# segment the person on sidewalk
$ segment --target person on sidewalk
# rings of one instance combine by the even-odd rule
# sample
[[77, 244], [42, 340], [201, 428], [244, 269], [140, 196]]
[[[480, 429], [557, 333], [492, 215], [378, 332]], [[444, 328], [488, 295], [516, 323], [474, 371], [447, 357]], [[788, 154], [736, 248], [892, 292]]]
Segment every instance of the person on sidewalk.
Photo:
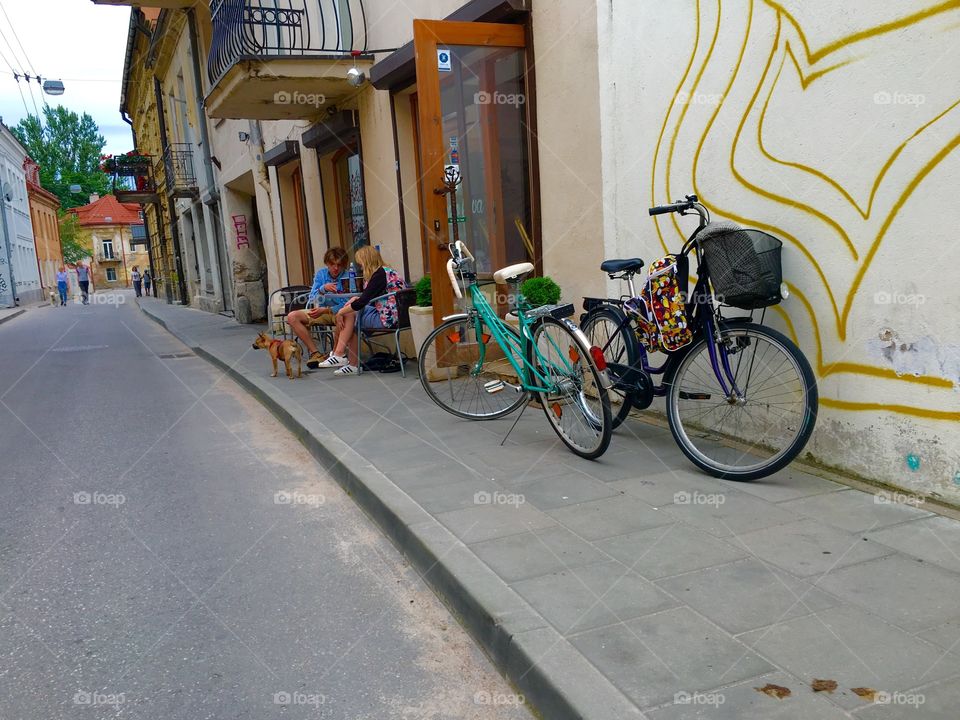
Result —
[[67, 301], [68, 276], [64, 266], [61, 266], [59, 270], [56, 274], [57, 285], [60, 301], [60, 306], [66, 306]]
[[287, 321], [294, 333], [306, 346], [308, 353], [307, 367], [315, 370], [323, 359], [315, 344], [310, 328], [311, 324], [320, 321], [324, 316], [329, 317], [344, 304], [343, 299], [333, 300], [326, 300], [323, 295], [338, 292], [338, 279], [343, 275], [348, 263], [348, 254], [340, 247], [329, 248], [324, 255], [324, 266], [316, 272], [310, 293], [308, 303], [316, 306], [308, 310], [294, 310], [287, 314]]
[[89, 297], [90, 275], [89, 267], [87, 266], [81, 261], [76, 266], [78, 281], [82, 297], [82, 305], [89, 305]]
[[142, 279], [145, 292], [146, 292], [147, 296], [150, 296], [152, 279], [149, 268], [144, 270]]
[[378, 250], [371, 246], [365, 246], [357, 250], [355, 257], [367, 279], [363, 293], [358, 297], [350, 299], [336, 315], [335, 346], [329, 357], [319, 364], [319, 368], [337, 368], [335, 375], [356, 375], [359, 360], [352, 342], [359, 312], [359, 320], [361, 328], [378, 329], [387, 329], [395, 327], [399, 320], [399, 313], [395, 296], [379, 299], [382, 295], [403, 289], [405, 285], [403, 278], [393, 269], [385, 266]]
[[135, 297], [142, 297], [142, 277], [139, 271], [138, 266], [133, 266], [131, 274], [131, 278], [135, 291]]

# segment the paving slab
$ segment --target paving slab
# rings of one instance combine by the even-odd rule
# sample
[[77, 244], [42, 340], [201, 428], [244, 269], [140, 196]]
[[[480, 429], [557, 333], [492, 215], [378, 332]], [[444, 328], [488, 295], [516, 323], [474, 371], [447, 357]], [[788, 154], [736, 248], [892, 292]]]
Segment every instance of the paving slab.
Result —
[[830, 696], [830, 700], [847, 709], [861, 708], [868, 703], [850, 690], [863, 687], [889, 692], [909, 690], [919, 685], [957, 674], [956, 657], [945, 657], [943, 650], [886, 623], [877, 616], [857, 608], [842, 606], [828, 609], [809, 616], [783, 622], [771, 627], [747, 633], [738, 637], [747, 646], [808, 684], [815, 679], [835, 680], [839, 689]]
[[915, 632], [954, 620], [960, 620], [960, 575], [910, 557], [897, 554], [874, 561], [832, 571], [817, 581], [819, 586], [848, 601], [856, 604], [903, 628]]
[[892, 693], [880, 698], [861, 712], [857, 713], [857, 717], [867, 720], [916, 720], [920, 717], [924, 720], [956, 720], [960, 706], [960, 677], [954, 677], [903, 693]]
[[657, 579], [708, 567], [722, 565], [745, 557], [749, 554], [741, 548], [682, 523], [675, 523], [596, 541], [596, 546], [639, 574], [650, 579]]
[[569, 568], [545, 575], [513, 583], [512, 587], [522, 596], [564, 636], [591, 628], [615, 623], [674, 607], [679, 604], [656, 586], [617, 562], [611, 562]]
[[935, 564], [952, 571], [960, 573], [960, 523], [949, 518], [936, 516], [926, 518], [871, 532], [867, 535], [871, 540], [896, 549], [903, 553]]
[[[877, 689], [931, 689], [927, 704], [912, 718], [936, 717], [957, 700], [947, 676], [959, 666], [951, 646], [960, 639], [957, 574], [951, 549], [956, 550], [959, 523], [871, 505], [872, 497], [791, 468], [756, 483], [726, 483], [699, 473], [679, 451], [665, 427], [629, 419], [600, 462], [591, 462], [570, 454], [549, 428], [539, 408], [528, 408], [511, 433], [514, 417], [479, 424], [448, 416], [424, 395], [416, 377], [370, 373], [348, 379], [313, 371], [300, 380], [271, 379], [263, 354], [248, 350], [257, 326], [239, 326], [221, 317], [145, 299], [140, 306], [189, 346], [198, 357], [169, 362], [212, 362], [260, 401], [305, 444], [403, 552], [527, 699], [549, 720], [631, 718], [772, 718], [776, 720], [846, 717], [893, 711], [869, 705], [846, 690], [829, 697], [799, 692], [812, 673], [833, 672]], [[752, 689], [769, 681], [798, 689], [790, 698], [779, 702]], [[723, 705], [676, 702], [675, 698], [716, 691], [726, 693]], [[879, 668], [873, 676], [855, 658], [866, 658]]]
[[[734, 635], [789, 619], [837, 605], [837, 600], [812, 585], [760, 561], [750, 558], [717, 567], [713, 567], [662, 580], [656, 584]], [[765, 587], [765, 592], [757, 593], [756, 587]], [[718, 596], [725, 599], [721, 602], [717, 601]]]
[[693, 693], [707, 691], [724, 685], [770, 672], [775, 668], [724, 632], [686, 608], [678, 608], [574, 635], [570, 640], [579, 650], [641, 708], [656, 706], [672, 700], [677, 692]]
[[884, 495], [873, 496], [856, 490], [847, 489], [842, 491], [816, 495], [781, 503], [780, 506], [807, 517], [812, 518], [852, 533], [869, 531], [895, 524], [931, 516], [928, 512], [906, 504], [887, 501]]
[[801, 520], [797, 522], [738, 535], [736, 540], [750, 553], [799, 576], [812, 576], [835, 572], [839, 568], [891, 554], [891, 549], [877, 543], [871, 542], [859, 534], [848, 533], [813, 520]]

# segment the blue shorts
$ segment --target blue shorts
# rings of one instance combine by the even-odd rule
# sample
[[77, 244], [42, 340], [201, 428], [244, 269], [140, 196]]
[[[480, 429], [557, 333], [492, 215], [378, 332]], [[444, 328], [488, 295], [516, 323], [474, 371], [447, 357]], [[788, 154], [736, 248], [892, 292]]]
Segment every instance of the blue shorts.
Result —
[[370, 305], [366, 305], [360, 312], [360, 327], [368, 329], [385, 329], [380, 316], [376, 308]]

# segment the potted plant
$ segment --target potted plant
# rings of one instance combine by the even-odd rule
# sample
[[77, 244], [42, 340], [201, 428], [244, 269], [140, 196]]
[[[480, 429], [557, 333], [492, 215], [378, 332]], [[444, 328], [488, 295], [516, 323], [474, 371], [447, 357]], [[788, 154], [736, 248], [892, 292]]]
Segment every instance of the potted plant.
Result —
[[411, 331], [417, 356], [423, 343], [434, 327], [432, 300], [432, 286], [430, 276], [424, 276], [414, 286], [416, 293], [416, 304], [409, 308]]

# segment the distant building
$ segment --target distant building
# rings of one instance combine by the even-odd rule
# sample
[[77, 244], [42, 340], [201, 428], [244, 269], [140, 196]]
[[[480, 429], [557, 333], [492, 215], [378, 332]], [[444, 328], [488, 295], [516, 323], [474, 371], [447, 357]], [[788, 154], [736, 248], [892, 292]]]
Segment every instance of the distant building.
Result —
[[39, 172], [41, 167], [32, 159], [27, 157], [23, 164], [39, 274], [42, 287], [45, 292], [55, 291], [56, 287], [56, 273], [63, 263], [63, 259], [59, 233], [58, 210], [60, 206], [60, 200], [56, 195], [41, 186]]
[[70, 213], [77, 216], [79, 228], [77, 240], [89, 250], [93, 289], [98, 290], [133, 287], [129, 276], [133, 267], [138, 266], [141, 271], [149, 267], [149, 257], [146, 249], [142, 218], [139, 205], [131, 203], [121, 203], [112, 195], [101, 197], [93, 193], [89, 204], [70, 209]]
[[0, 307], [36, 302], [43, 298], [37, 262], [24, 168], [27, 152], [7, 127], [0, 122], [0, 185], [3, 191], [0, 195], [0, 275]]

